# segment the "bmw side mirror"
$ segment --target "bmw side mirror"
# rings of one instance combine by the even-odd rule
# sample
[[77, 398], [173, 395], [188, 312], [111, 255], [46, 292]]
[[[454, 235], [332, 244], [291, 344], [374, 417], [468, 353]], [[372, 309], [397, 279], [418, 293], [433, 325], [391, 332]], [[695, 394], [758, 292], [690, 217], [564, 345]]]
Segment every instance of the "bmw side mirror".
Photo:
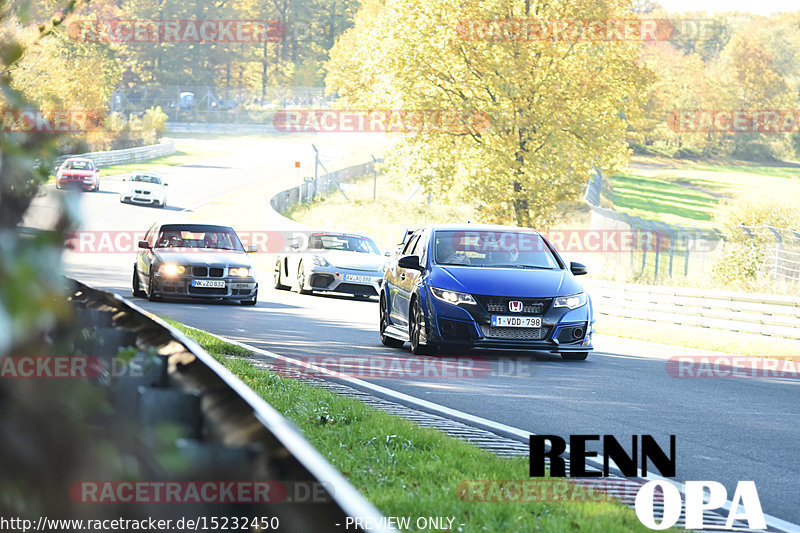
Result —
[[246, 249], [247, 253], [254, 253], [258, 251], [258, 247], [256, 246], [248, 246]]
[[138, 248], [143, 249], [151, 249], [151, 247], [148, 241], [144, 240], [140, 240], [138, 243]]
[[580, 275], [585, 275], [589, 272], [586, 266], [580, 263], [574, 262], [570, 262], [570, 269], [573, 275], [577, 276]]
[[408, 255], [410, 256], [405, 256], [399, 259], [398, 266], [401, 268], [416, 270], [420, 271], [424, 270], [423, 266], [419, 264], [419, 257], [415, 255]]

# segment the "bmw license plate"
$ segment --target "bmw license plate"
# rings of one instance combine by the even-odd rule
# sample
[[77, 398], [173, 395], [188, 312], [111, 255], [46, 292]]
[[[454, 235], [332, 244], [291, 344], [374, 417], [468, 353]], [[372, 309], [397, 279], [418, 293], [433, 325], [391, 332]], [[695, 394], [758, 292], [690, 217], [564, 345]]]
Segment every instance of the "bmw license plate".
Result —
[[491, 325], [497, 327], [508, 327], [531, 328], [540, 328], [542, 325], [542, 317], [538, 316], [499, 316], [493, 315], [491, 318]]
[[192, 281], [192, 286], [200, 288], [225, 288], [225, 282], [221, 280], [200, 280], [196, 279]]
[[348, 281], [363, 282], [368, 283], [372, 282], [372, 278], [368, 276], [358, 275], [352, 275], [348, 274], [346, 275], [345, 276], [345, 280]]

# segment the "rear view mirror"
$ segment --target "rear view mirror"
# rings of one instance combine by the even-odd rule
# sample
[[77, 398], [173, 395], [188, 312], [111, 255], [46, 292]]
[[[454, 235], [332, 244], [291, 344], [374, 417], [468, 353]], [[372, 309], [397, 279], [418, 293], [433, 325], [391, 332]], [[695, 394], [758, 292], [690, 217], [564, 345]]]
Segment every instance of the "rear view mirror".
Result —
[[151, 247], [148, 241], [144, 240], [140, 240], [138, 243], [138, 248], [143, 249], [151, 249]]
[[573, 275], [577, 276], [580, 275], [584, 275], [588, 273], [588, 270], [586, 266], [580, 263], [574, 262], [570, 262], [570, 269]]
[[253, 253], [258, 252], [258, 247], [256, 246], [247, 246], [246, 250], [248, 254], [249, 253]]

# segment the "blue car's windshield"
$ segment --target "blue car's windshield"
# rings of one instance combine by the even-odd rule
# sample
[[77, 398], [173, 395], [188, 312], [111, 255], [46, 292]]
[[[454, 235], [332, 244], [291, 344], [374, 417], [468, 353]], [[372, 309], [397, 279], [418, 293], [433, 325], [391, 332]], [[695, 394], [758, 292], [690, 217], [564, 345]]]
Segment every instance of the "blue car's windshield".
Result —
[[540, 235], [535, 233], [522, 231], [452, 230], [440, 230], [435, 232], [434, 259], [437, 264], [504, 268], [559, 269], [559, 263]]

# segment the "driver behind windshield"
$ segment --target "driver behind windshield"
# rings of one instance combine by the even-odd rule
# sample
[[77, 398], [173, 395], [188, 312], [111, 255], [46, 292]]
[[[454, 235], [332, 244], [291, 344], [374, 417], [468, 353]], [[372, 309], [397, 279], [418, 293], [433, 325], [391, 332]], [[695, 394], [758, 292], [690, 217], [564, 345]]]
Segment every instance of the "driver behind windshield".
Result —
[[462, 252], [457, 251], [450, 239], [446, 238], [445, 239], [437, 241], [436, 252], [436, 261], [441, 264], [464, 265], [470, 264], [469, 258]]

